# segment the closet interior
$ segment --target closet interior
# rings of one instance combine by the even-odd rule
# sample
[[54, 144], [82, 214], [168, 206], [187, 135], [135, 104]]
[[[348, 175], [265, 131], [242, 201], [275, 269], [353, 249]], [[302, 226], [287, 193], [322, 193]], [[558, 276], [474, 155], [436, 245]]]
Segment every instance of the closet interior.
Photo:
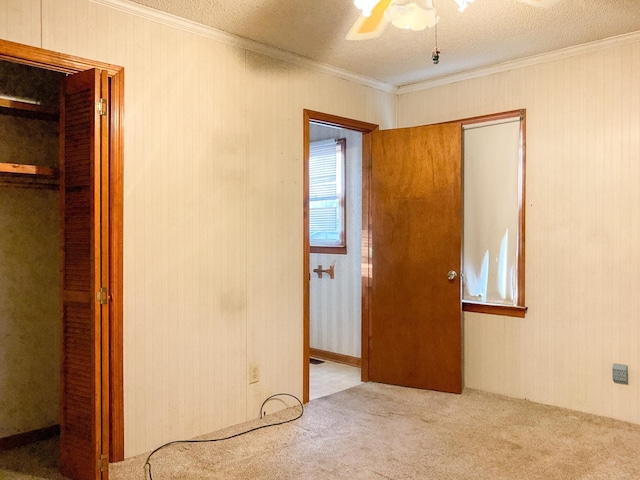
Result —
[[47, 435], [55, 434], [59, 428], [60, 406], [60, 353], [61, 349], [60, 278], [60, 217], [58, 169], [59, 158], [59, 96], [62, 73], [0, 60], [0, 448], [10, 448]]

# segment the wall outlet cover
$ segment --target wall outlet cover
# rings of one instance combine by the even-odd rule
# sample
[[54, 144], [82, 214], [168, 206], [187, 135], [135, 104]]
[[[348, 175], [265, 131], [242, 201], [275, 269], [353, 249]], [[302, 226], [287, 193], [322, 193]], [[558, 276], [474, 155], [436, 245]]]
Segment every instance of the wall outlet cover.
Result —
[[249, 367], [249, 383], [251, 384], [259, 382], [259, 368], [258, 364], [250, 364]]
[[628, 366], [621, 364], [613, 364], [612, 372], [613, 380], [615, 383], [628, 385]]

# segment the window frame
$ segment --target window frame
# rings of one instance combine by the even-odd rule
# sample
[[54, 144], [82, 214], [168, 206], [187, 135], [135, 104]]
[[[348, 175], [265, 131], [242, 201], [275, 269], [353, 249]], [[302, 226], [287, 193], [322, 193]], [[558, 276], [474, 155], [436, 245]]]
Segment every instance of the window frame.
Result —
[[[339, 209], [341, 210], [341, 223], [339, 244], [335, 245], [313, 245], [313, 240], [311, 237], [311, 227], [309, 223], [309, 241], [310, 253], [321, 254], [338, 254], [347, 255], [347, 180], [346, 173], [347, 151], [346, 138], [333, 139], [336, 143], [336, 149], [340, 151], [339, 159], [335, 160], [340, 163], [335, 170], [340, 173], [340, 184], [338, 194]], [[311, 200], [309, 197], [309, 218], [311, 215]], [[311, 151], [309, 154], [309, 164], [311, 164]], [[311, 186], [309, 178], [309, 185]]]
[[[520, 117], [520, 155], [518, 169], [518, 220], [517, 251], [517, 297], [515, 305], [504, 305], [492, 303], [475, 302], [462, 299], [463, 284], [461, 283], [462, 310], [466, 312], [473, 312], [523, 318], [527, 311], [525, 300], [525, 241], [526, 227], [525, 216], [526, 194], [526, 109], [521, 109], [469, 118], [461, 120], [462, 126], [501, 120], [517, 117]], [[463, 154], [463, 169], [464, 167], [464, 152]]]

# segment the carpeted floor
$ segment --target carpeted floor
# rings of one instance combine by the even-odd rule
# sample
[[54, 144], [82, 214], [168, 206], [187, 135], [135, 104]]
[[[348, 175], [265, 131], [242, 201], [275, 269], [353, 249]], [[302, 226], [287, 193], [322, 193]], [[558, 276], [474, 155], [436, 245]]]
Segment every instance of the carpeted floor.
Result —
[[[153, 480], [240, 479], [272, 480], [281, 479], [539, 479], [640, 479], [640, 426], [614, 420], [467, 389], [461, 396], [368, 383], [311, 402], [306, 406], [304, 416], [293, 423], [259, 430], [224, 442], [170, 446], [157, 452], [151, 459]], [[146, 454], [110, 466], [110, 480], [143, 480]], [[264, 423], [295, 417], [299, 407], [284, 410], [261, 421], [254, 421], [211, 434], [210, 438], [226, 436]], [[34, 479], [61, 477], [23, 476], [9, 474], [0, 451], [0, 478]]]
[[42, 479], [51, 480], [66, 480], [58, 471], [59, 467], [59, 445], [58, 436], [47, 440], [38, 442], [18, 448], [12, 450], [0, 451], [0, 480], [38, 480]]

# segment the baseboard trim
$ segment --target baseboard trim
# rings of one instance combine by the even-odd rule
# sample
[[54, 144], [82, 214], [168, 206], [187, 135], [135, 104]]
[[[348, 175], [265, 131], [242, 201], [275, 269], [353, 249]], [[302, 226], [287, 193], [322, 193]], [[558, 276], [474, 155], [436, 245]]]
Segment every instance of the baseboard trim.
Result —
[[7, 450], [15, 448], [39, 441], [51, 438], [60, 434], [60, 424], [47, 427], [22, 433], [2, 438], [0, 438], [0, 451]]
[[361, 368], [361, 358], [346, 355], [322, 350], [313, 348], [310, 348], [310, 357], [316, 358], [322, 360], [326, 360]]

